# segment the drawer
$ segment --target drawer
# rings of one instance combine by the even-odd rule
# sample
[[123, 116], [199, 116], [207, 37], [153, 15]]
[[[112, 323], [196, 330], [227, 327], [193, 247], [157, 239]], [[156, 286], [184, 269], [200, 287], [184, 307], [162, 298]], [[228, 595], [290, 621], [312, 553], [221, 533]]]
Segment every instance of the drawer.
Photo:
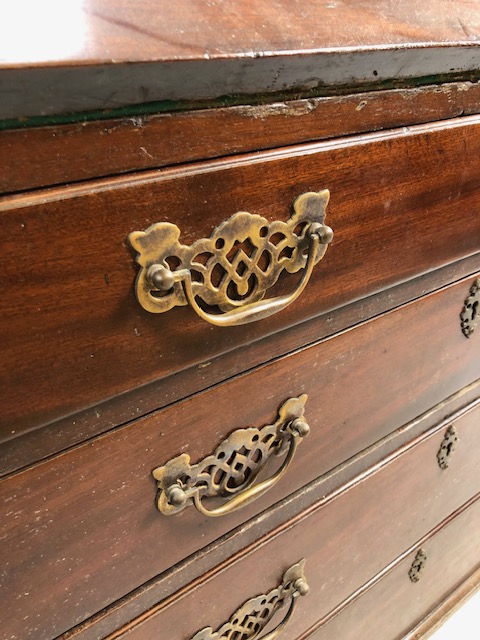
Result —
[[[302, 558], [306, 560], [304, 573], [311, 591], [307, 598], [298, 598], [295, 615], [289, 628], [282, 633], [282, 638], [299, 638], [337, 606], [380, 572], [457, 509], [461, 508], [480, 488], [480, 463], [476, 454], [468, 460], [467, 449], [479, 448], [478, 422], [480, 414], [478, 410], [466, 413], [453, 424], [459, 439], [446, 468], [441, 469], [436, 459], [447, 429], [438, 427], [355, 479], [348, 485], [254, 544], [241, 556], [220, 566], [202, 579], [157, 606], [150, 614], [127, 626], [123, 633], [115, 636], [131, 640], [190, 639], [200, 630], [207, 627], [217, 630], [233, 616], [241, 619], [241, 615], [234, 615], [238, 608], [251, 597], [267, 594], [281, 582], [283, 572]], [[472, 529], [467, 543], [469, 560], [458, 567], [460, 580], [476, 555], [480, 561], [478, 550], [471, 540]], [[210, 640], [207, 634], [194, 640]], [[248, 621], [253, 627], [258, 618]], [[417, 594], [423, 587], [415, 584]]]
[[[398, 640], [403, 637], [457, 590], [480, 563], [479, 537], [480, 533], [480, 498], [452, 519], [449, 519], [430, 536], [420, 542], [415, 550], [402, 556], [381, 578], [365, 586], [357, 598], [314, 632], [308, 635], [308, 640], [329, 640], [336, 639], [347, 640], [361, 638], [377, 637], [383, 640]], [[421, 573], [417, 575], [418, 581], [413, 583], [409, 576], [414, 563], [422, 562], [422, 550], [424, 554]], [[421, 636], [415, 634], [412, 638], [418, 640]], [[282, 639], [290, 637], [287, 633]]]
[[[136, 118], [111, 118], [104, 120], [6, 130], [0, 131], [0, 145], [5, 151], [0, 170], [0, 193], [17, 191], [158, 167], [250, 151], [255, 151], [368, 131], [374, 131], [425, 122], [432, 118], [440, 120], [478, 112], [479, 87], [474, 83], [452, 83], [444, 84], [441, 91], [431, 86], [399, 90], [385, 90], [349, 95], [294, 100], [268, 104], [214, 108], [142, 116], [140, 121]], [[356, 109], [360, 103], [369, 108]]]
[[[4, 277], [0, 326], [3, 370], [0, 436], [4, 441], [185, 368], [208, 362], [211, 358], [337, 307], [473, 254], [480, 249], [480, 218], [475, 213], [480, 205], [478, 144], [480, 136], [480, 119], [473, 117], [449, 122], [296, 147], [242, 157], [12, 196], [3, 198], [0, 205], [5, 241], [0, 258], [0, 269]], [[301, 194], [326, 188], [332, 192], [325, 222], [335, 229], [335, 238], [299, 299], [286, 309], [266, 320], [237, 327], [214, 327], [199, 318], [191, 308], [180, 306], [160, 315], [143, 310], [134, 297], [134, 282], [138, 269], [126, 236], [161, 221], [177, 225], [186, 244], [211, 236], [212, 230], [240, 210], [263, 216], [269, 221], [288, 221], [292, 203]], [[278, 283], [280, 294], [292, 294], [298, 285], [300, 274], [282, 274]], [[158, 397], [157, 409], [169, 402], [167, 397]], [[131, 408], [131, 418], [136, 417], [137, 404]]]
[[[167, 516], [157, 513], [154, 504], [154, 486], [148, 477], [161, 448], [152, 449], [152, 441], [141, 436], [141, 429], [133, 429], [129, 448], [124, 435], [117, 433], [118, 440], [104, 438], [1, 483], [2, 598], [5, 607], [22, 607], [22, 620], [11, 619], [4, 624], [7, 638], [52, 638], [117, 600], [246, 520], [256, 512], [295, 487], [295, 476], [279, 485], [279, 490], [243, 510], [222, 518], [205, 518], [190, 506], [179, 514]], [[326, 613], [353, 590], [383, 568], [389, 561], [464, 502], [479, 489], [478, 424], [479, 408], [453, 420], [460, 441], [449, 469], [439, 469], [437, 455], [450, 423], [440, 424], [426, 439], [391, 456], [388, 462], [373, 468], [315, 506], [296, 524], [285, 525], [282, 536], [274, 535], [266, 557], [254, 556], [262, 567], [278, 557], [280, 564], [291, 561], [292, 548], [308, 555], [318, 548], [320, 555], [309, 562], [313, 566], [325, 566], [325, 572], [317, 579], [323, 581], [329, 576], [329, 598], [325, 592], [322, 602]], [[364, 557], [369, 544], [384, 527], [387, 522], [398, 535], [382, 539], [375, 553]], [[308, 453], [308, 445], [302, 445], [303, 453]], [[315, 588], [325, 590], [323, 582]], [[254, 565], [247, 564], [250, 575]]]

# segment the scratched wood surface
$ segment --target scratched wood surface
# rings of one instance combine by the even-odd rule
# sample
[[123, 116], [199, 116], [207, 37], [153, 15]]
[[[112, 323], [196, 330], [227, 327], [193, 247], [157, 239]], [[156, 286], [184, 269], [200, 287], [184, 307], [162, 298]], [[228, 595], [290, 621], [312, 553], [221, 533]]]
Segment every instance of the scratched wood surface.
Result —
[[[3, 480], [0, 484], [3, 536], [5, 607], [22, 604], [23, 620], [11, 619], [11, 634], [17, 633], [19, 623], [24, 637], [51, 638], [82, 621], [283, 498], [385, 436], [480, 377], [480, 361], [475, 343], [464, 338], [458, 327], [458, 303], [464, 295], [466, 282], [459, 283], [333, 338], [179, 403]], [[227, 518], [206, 519], [190, 507], [178, 517], [162, 517], [153, 505], [156, 491], [150, 471], [184, 450], [195, 462], [207, 455], [234, 429], [269, 424], [275, 419], [277, 409], [287, 398], [303, 393], [309, 394], [306, 415], [312, 430], [308, 440], [301, 444], [286, 477], [269, 494]], [[473, 481], [448, 480], [442, 504], [446, 515], [459, 492], [472, 490], [479, 460], [473, 441], [464, 433], [459, 465]], [[447, 476], [439, 476], [436, 490], [440, 491]], [[65, 607], [53, 606], [61, 594]], [[435, 519], [439, 514], [431, 510], [429, 515]], [[232, 397], [238, 410], [232, 412]], [[412, 501], [411, 508], [418, 509], [418, 503]]]

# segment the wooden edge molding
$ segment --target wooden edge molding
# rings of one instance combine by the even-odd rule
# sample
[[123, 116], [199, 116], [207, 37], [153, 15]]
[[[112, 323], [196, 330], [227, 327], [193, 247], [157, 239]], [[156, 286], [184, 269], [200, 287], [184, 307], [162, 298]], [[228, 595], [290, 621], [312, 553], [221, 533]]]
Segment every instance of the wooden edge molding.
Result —
[[278, 147], [403, 126], [407, 126], [478, 113], [480, 109], [480, 82], [451, 82], [445, 84], [403, 89], [381, 90], [342, 96], [279, 100], [267, 104], [204, 109], [169, 113], [134, 115], [66, 124], [13, 129], [0, 131], [0, 146], [4, 151], [0, 165], [0, 194], [122, 174], [131, 171], [152, 169], [189, 162]]
[[403, 640], [425, 640], [431, 636], [480, 589], [480, 567], [469, 576], [469, 578], [453, 591], [450, 594], [440, 605], [433, 610], [413, 629], [405, 636]]
[[465, 79], [469, 74], [478, 73], [480, 54], [478, 46], [469, 42], [459, 44], [445, 43], [388, 45], [266, 52], [254, 52], [214, 57], [209, 55], [190, 59], [169, 59], [111, 64], [66, 65], [28, 66], [1, 69], [2, 101], [0, 108], [0, 120], [6, 120], [127, 107], [160, 101], [190, 101], [213, 100], [226, 96], [241, 96], [245, 102], [249, 96], [263, 95], [275, 99], [276, 95], [291, 92], [329, 92], [342, 87], [350, 91], [356, 87], [368, 85], [380, 88], [384, 82], [406, 83], [411, 86], [425, 78], [444, 79], [450, 77]]

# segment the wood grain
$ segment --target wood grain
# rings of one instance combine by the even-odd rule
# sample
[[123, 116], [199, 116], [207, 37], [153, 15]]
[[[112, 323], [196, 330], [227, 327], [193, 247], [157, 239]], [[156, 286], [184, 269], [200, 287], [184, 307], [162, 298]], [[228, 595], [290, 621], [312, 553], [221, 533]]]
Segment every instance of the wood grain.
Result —
[[[386, 435], [480, 375], [478, 354], [456, 327], [458, 291], [464, 291], [462, 283], [367, 324], [259, 370], [257, 375], [245, 376], [158, 413], [2, 481], [0, 495], [5, 511], [0, 520], [3, 524], [5, 568], [5, 601], [20, 602], [28, 622], [22, 621], [23, 637], [49, 638], [72, 627], [274, 503]], [[306, 415], [312, 429], [310, 441], [301, 446], [289, 472], [289, 478], [268, 495], [226, 519], [206, 520], [189, 508], [178, 518], [166, 518], [157, 513], [154, 505], [155, 487], [149, 472], [183, 450], [188, 452], [194, 461], [209, 453], [234, 428], [262, 425], [272, 421], [278, 406], [287, 398], [302, 392], [310, 393]], [[459, 466], [472, 476], [472, 482], [461, 482], [449, 474], [448, 491], [442, 499], [443, 508], [450, 509], [458, 491], [471, 491], [478, 461], [473, 439], [471, 446], [459, 449]], [[67, 608], [50, 611], [61, 593]], [[41, 628], [36, 621], [39, 609], [46, 612]], [[231, 411], [232, 397], [240, 411], [238, 416]], [[422, 349], [406, 350], [405, 345], [422, 345]], [[428, 513], [435, 519], [438, 514], [431, 508]]]
[[[154, 640], [161, 632], [161, 637], [183, 640], [206, 626], [218, 629], [247, 598], [266, 592], [288, 564], [302, 557], [306, 559], [305, 574], [311, 589], [309, 597], [297, 602], [300, 613], [293, 624], [281, 634], [289, 640], [303, 636], [311, 627], [425, 536], [454, 511], [478, 494], [478, 482], [465, 488], [452, 501], [452, 483], [457, 479], [457, 468], [451, 468], [442, 476], [435, 459], [436, 449], [443, 434], [441, 430], [365, 474], [336, 494], [259, 541], [229, 563], [224, 564], [129, 625], [117, 637], [132, 640]], [[465, 532], [465, 555], [460, 551], [457, 580], [464, 578], [480, 560], [476, 543]], [[466, 446], [474, 442], [477, 417], [470, 414], [470, 418], [456, 425]], [[446, 550], [441, 543], [437, 553], [432, 547], [432, 560], [435, 564]], [[447, 572], [443, 585], [444, 591], [455, 587], [454, 570], [451, 583]], [[478, 499], [473, 514], [465, 521], [476, 524], [479, 520]], [[381, 602], [387, 607], [396, 601], [382, 598]], [[400, 623], [409, 615], [408, 610], [398, 616]], [[414, 588], [408, 577], [408, 568], [405, 580], [410, 590]], [[381, 615], [383, 607], [377, 603], [377, 614]], [[386, 640], [393, 640], [393, 636], [385, 635]]]
[[329, 138], [337, 136], [410, 125], [477, 113], [480, 108], [480, 87], [477, 83], [463, 82], [421, 88], [371, 92], [352, 95], [289, 101], [255, 106], [243, 106], [121, 118], [54, 126], [0, 131], [0, 147], [4, 151], [0, 159], [0, 192], [10, 192], [146, 169]]
[[151, 1], [93, 0], [81, 3], [73, 3], [66, 9], [56, 6], [58, 22], [54, 29], [48, 12], [37, 10], [28, 2], [33, 27], [45, 33], [45, 38], [32, 44], [25, 35], [25, 2], [21, 0], [6, 12], [0, 56], [3, 66], [27, 66], [44, 63], [81, 64], [188, 59], [202, 59], [207, 53], [210, 58], [221, 56], [247, 56], [249, 52], [278, 53], [288, 51], [302, 51], [321, 48], [354, 47], [433, 42], [472, 42], [480, 33], [480, 18], [476, 2], [468, 0], [442, 2], [442, 12], [434, 2], [419, 6], [410, 1], [394, 5], [386, 0], [366, 1], [346, 0], [332, 8], [322, 1], [314, 0], [307, 4], [294, 0], [283, 2], [276, 0], [234, 0], [226, 6], [219, 0], [213, 0], [200, 6], [190, 0], [177, 0], [174, 12], [166, 0]]
[[[480, 120], [473, 116], [457, 121], [330, 142], [157, 172], [2, 199], [3, 229], [6, 239], [0, 259], [4, 279], [0, 331], [3, 337], [1, 435], [4, 440], [193, 365], [209, 362], [211, 358], [344, 304], [477, 252], [480, 247], [480, 217], [474, 214], [480, 205], [480, 159], [476, 151], [480, 135]], [[210, 234], [213, 228], [236, 211], [245, 210], [271, 218], [288, 218], [290, 205], [301, 192], [329, 187], [332, 194], [327, 220], [336, 230], [336, 239], [298, 303], [267, 322], [224, 330], [202, 323], [189, 308], [178, 308], [160, 317], [144, 312], [132, 296], [136, 267], [125, 240], [129, 232], [162, 220], [180, 224], [184, 243]], [[283, 279], [284, 292], [293, 289], [297, 280], [293, 277]]]
[[[383, 640], [394, 640], [401, 638], [420, 640], [429, 636], [428, 615], [442, 602], [447, 601], [449, 610], [452, 606], [454, 598], [458, 598], [462, 590], [462, 586], [465, 581], [470, 591], [474, 588], [470, 577], [472, 570], [480, 566], [480, 557], [476, 536], [471, 534], [480, 529], [480, 500], [478, 499], [452, 520], [448, 520], [434, 535], [418, 542], [416, 549], [394, 564], [380, 580], [366, 586], [363, 592], [347, 607], [313, 633], [307, 633], [300, 636], [285, 636], [305, 640], [329, 640], [336, 638], [351, 640], [358, 638], [379, 637]], [[427, 557], [425, 571], [417, 588], [408, 578], [408, 572], [419, 547], [426, 549]], [[421, 632], [410, 635], [412, 626], [427, 617]], [[480, 575], [477, 569], [475, 580], [478, 586]]]

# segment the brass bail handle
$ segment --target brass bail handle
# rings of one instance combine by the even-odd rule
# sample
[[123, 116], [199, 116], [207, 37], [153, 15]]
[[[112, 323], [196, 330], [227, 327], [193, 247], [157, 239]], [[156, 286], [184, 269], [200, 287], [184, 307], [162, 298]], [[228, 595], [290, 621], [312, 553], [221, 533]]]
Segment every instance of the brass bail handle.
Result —
[[159, 290], [167, 291], [172, 288], [175, 282], [182, 282], [186, 298], [199, 317], [214, 325], [223, 327], [240, 325], [263, 319], [281, 311], [294, 302], [304, 290], [309, 281], [315, 265], [315, 260], [320, 243], [328, 244], [333, 237], [333, 232], [329, 227], [313, 225], [309, 232], [309, 245], [306, 266], [301, 279], [294, 291], [289, 294], [247, 305], [243, 308], [237, 308], [219, 315], [208, 313], [201, 308], [197, 302], [192, 286], [191, 272], [185, 269], [173, 272], [159, 265], [154, 265], [149, 269], [147, 276], [155, 287]]
[[[254, 486], [249, 486], [255, 481], [254, 476], [244, 487], [244, 491], [232, 498], [224, 504], [213, 509], [206, 508], [202, 502], [202, 496], [198, 490], [194, 492], [192, 497], [195, 507], [204, 515], [210, 517], [219, 517], [233, 512], [250, 503], [264, 494], [271, 488], [278, 483], [287, 471], [292, 461], [300, 441], [309, 434], [310, 428], [305, 422], [297, 419], [290, 426], [291, 436], [288, 452], [280, 468], [274, 475]], [[182, 503], [188, 499], [185, 493], [178, 485], [173, 487], [174, 493], [168, 492], [169, 496]]]
[[[217, 517], [229, 514], [248, 504], [265, 493], [280, 481], [287, 471], [295, 455], [298, 445], [309, 433], [310, 429], [304, 418], [304, 407], [307, 398], [306, 394], [286, 401], [279, 410], [276, 422], [259, 429], [254, 428], [238, 429], [219, 445], [213, 454], [208, 456], [195, 465], [190, 465], [190, 457], [184, 453], [152, 471], [158, 485], [157, 504], [159, 511], [165, 515], [172, 515], [193, 504], [199, 512], [208, 517]], [[284, 459], [279, 469], [270, 477], [255, 485], [256, 478], [273, 454], [277, 453], [287, 449]], [[227, 498], [226, 502], [214, 508], [208, 508], [204, 502], [211, 498]]]
[[[215, 633], [211, 627], [205, 628], [196, 633], [192, 640], [217, 640], [221, 638], [239, 637], [251, 640], [276, 640], [284, 630], [294, 613], [299, 597], [307, 595], [310, 589], [304, 574], [305, 559], [302, 559], [286, 571], [283, 576], [282, 583], [268, 593], [257, 596], [247, 601], [231, 616], [230, 620], [223, 624]], [[283, 619], [274, 629], [265, 635], [261, 636], [262, 631], [272, 619], [276, 613], [289, 599], [290, 601], [289, 607]]]
[[[276, 640], [284, 630], [287, 625], [293, 616], [299, 596], [303, 596], [309, 593], [310, 589], [305, 579], [298, 579], [294, 584], [295, 591], [292, 595], [290, 605], [284, 619], [279, 623], [277, 627], [270, 632], [260, 638], [259, 640]], [[259, 637], [254, 635], [250, 640], [254, 640]]]
[[[333, 230], [324, 224], [325, 212], [329, 197], [328, 189], [318, 193], [308, 192], [298, 197], [294, 204], [294, 214], [287, 223], [278, 221], [270, 222], [260, 216], [240, 211], [216, 228], [210, 238], [196, 241], [192, 246], [181, 245], [178, 240], [181, 232], [178, 227], [169, 223], [154, 224], [144, 232], [133, 232], [128, 239], [139, 254], [137, 260], [142, 267], [137, 279], [136, 290], [137, 299], [146, 310], [155, 313], [162, 313], [177, 305], [190, 305], [200, 318], [216, 326], [237, 326], [266, 318], [283, 310], [297, 299], [308, 284], [314, 267], [323, 257], [333, 238]], [[292, 293], [263, 300], [265, 293], [276, 283], [283, 270], [294, 273], [302, 269], [304, 273]], [[168, 264], [172, 258], [179, 264], [174, 270]], [[215, 313], [207, 311], [204, 307], [217, 309]]]

